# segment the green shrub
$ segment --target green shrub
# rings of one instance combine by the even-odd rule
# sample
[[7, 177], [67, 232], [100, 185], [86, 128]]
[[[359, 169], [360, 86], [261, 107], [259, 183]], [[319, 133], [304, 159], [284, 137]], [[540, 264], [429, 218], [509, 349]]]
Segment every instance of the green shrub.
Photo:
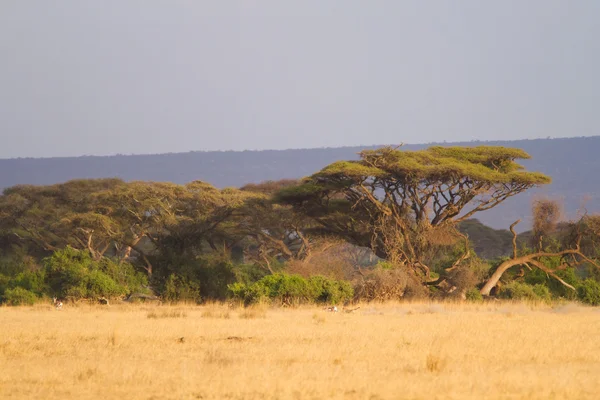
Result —
[[549, 289], [545, 286], [540, 284], [532, 285], [515, 281], [513, 281], [502, 288], [499, 297], [517, 300], [536, 300], [549, 301], [551, 297]]
[[2, 274], [0, 274], [0, 299], [4, 293], [10, 286], [9, 286], [11, 281], [10, 277]]
[[86, 290], [85, 297], [91, 298], [104, 297], [114, 297], [124, 295], [127, 291], [124, 286], [121, 286], [105, 273], [99, 270], [91, 270], [88, 274], [85, 280], [85, 284]]
[[47, 290], [46, 279], [44, 270], [40, 270], [36, 271], [25, 271], [18, 274], [15, 278], [11, 280], [10, 285], [13, 287], [20, 287], [32, 292], [38, 296], [41, 296], [48, 291]]
[[237, 282], [229, 285], [228, 286], [230, 297], [234, 299], [242, 302], [246, 305], [262, 303], [270, 300], [268, 293], [267, 287], [256, 283], [254, 284], [248, 284], [241, 282]]
[[466, 291], [466, 300], [473, 302], [479, 302], [483, 301], [483, 297], [478, 288], [473, 288]]
[[185, 275], [189, 281], [196, 280], [199, 284], [199, 288], [203, 297], [215, 300], [226, 300], [228, 293], [227, 285], [235, 282], [236, 278], [231, 261], [220, 257], [205, 257], [198, 260], [199, 266], [194, 269], [193, 273], [189, 273]]
[[166, 280], [162, 296], [164, 300], [173, 303], [182, 301], [201, 302], [200, 291], [200, 286], [198, 282], [194, 282], [174, 274], [171, 274]]
[[98, 266], [99, 270], [106, 274], [117, 284], [124, 288], [127, 294], [134, 293], [147, 292], [148, 280], [147, 275], [136, 270], [132, 264], [125, 262], [116, 263], [112, 260], [104, 258], [98, 262]]
[[124, 295], [140, 288], [147, 280], [134, 270], [130, 264], [125, 263], [119, 264], [107, 259], [103, 259], [99, 261], [94, 260], [87, 251], [80, 251], [69, 247], [56, 251], [53, 255], [44, 259], [46, 281], [52, 295], [77, 299], [82, 298], [113, 297]]
[[538, 284], [537, 285], [533, 285], [533, 291], [537, 297], [539, 299], [543, 301], [548, 302], [551, 300], [551, 294], [550, 290], [547, 286]]
[[582, 283], [578, 288], [578, 298], [583, 302], [595, 306], [600, 304], [600, 283], [592, 279], [585, 279]]
[[291, 305], [313, 301], [315, 295], [313, 289], [309, 284], [307, 280], [298, 275], [278, 274], [274, 274], [265, 277], [258, 281], [255, 285], [264, 287], [262, 288], [257, 288], [257, 292], [264, 293], [271, 299], [283, 305]]
[[395, 268], [394, 264], [388, 261], [384, 260], [379, 260], [375, 266], [375, 268], [377, 268], [385, 270], [390, 270]]
[[332, 280], [321, 276], [316, 276], [306, 279], [298, 275], [279, 274], [269, 275], [252, 284], [238, 282], [228, 285], [229, 293], [232, 298], [243, 302], [247, 305], [268, 301], [281, 305], [295, 305], [303, 303], [323, 303], [334, 304], [351, 299], [353, 295], [353, 289], [349, 282]]
[[258, 281], [268, 275], [270, 273], [263, 268], [254, 264], [241, 264], [233, 266], [233, 272], [235, 276], [235, 281], [240, 282], [247, 285], [250, 285]]
[[89, 272], [93, 267], [93, 260], [88, 252], [79, 251], [70, 247], [56, 251], [51, 256], [44, 259], [43, 261], [46, 273], [46, 279], [52, 293], [60, 297], [71, 296], [77, 298], [85, 298], [87, 293], [86, 284], [86, 278]]
[[[573, 300], [577, 298], [577, 293], [560, 283], [556, 278], [549, 276], [543, 271], [537, 268], [532, 271], [528, 271], [525, 276], [525, 283], [535, 286], [536, 285], [542, 285], [548, 288], [553, 297]], [[554, 273], [562, 279], [576, 288], [581, 282], [576, 273], [575, 268], [568, 268], [563, 270], [558, 270]], [[554, 268], [556, 263], [553, 259], [548, 259], [547, 264]]]
[[338, 281], [320, 276], [314, 276], [309, 279], [309, 283], [312, 288], [312, 292], [313, 300], [318, 303], [337, 304], [350, 300], [354, 294], [354, 290], [351, 284], [346, 281]]
[[13, 306], [24, 305], [33, 305], [37, 300], [37, 296], [32, 292], [28, 290], [21, 287], [14, 287], [16, 288], [6, 290], [3, 295], [3, 301], [9, 305]]

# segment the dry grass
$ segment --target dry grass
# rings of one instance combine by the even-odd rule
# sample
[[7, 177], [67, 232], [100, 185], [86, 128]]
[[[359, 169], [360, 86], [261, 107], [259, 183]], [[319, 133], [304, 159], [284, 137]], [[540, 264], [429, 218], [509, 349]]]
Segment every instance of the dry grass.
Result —
[[555, 308], [541, 305], [492, 303], [476, 304], [412, 304], [363, 305], [354, 313], [329, 313], [319, 308], [243, 310], [214, 305], [209, 307], [154, 306], [66, 307], [60, 311], [44, 306], [0, 309], [2, 332], [0, 339], [0, 399], [11, 399], [271, 399], [596, 399], [600, 381], [600, 310], [570, 305]]

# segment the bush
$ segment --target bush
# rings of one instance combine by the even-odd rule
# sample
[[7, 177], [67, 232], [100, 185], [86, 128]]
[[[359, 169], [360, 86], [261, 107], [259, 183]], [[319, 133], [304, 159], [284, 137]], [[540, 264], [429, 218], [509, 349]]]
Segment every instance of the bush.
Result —
[[201, 300], [199, 283], [191, 281], [173, 274], [171, 274], [167, 279], [165, 283], [164, 290], [162, 295], [165, 301], [171, 302], [173, 303], [183, 301], [200, 302]]
[[45, 267], [47, 282], [52, 293], [60, 297], [72, 296], [76, 298], [85, 298], [87, 291], [85, 287], [86, 276], [93, 267], [93, 260], [88, 252], [79, 251], [70, 247], [64, 249], [54, 252], [52, 256], [46, 258], [42, 261]]
[[198, 260], [199, 266], [191, 273], [185, 275], [189, 281], [197, 281], [203, 297], [215, 300], [226, 300], [228, 293], [228, 284], [236, 282], [236, 276], [234, 272], [232, 263], [227, 259], [220, 257], [205, 257]]
[[293, 305], [313, 301], [315, 296], [314, 290], [309, 284], [307, 280], [298, 275], [274, 274], [265, 277], [258, 281], [255, 285], [257, 285], [256, 291], [259, 293], [266, 293], [267, 297], [283, 305]]
[[11, 281], [10, 277], [0, 274], [0, 298], [1, 298], [5, 291], [11, 287], [9, 286]]
[[153, 263], [162, 267], [155, 270], [152, 279], [153, 285], [158, 288], [164, 298], [165, 294], [171, 301], [200, 301], [200, 293], [203, 299], [220, 300], [226, 300], [229, 292], [227, 285], [236, 282], [233, 263], [226, 257], [221, 255], [205, 255], [201, 257], [187, 253], [179, 254], [173, 251], [168, 251], [154, 259]]
[[[104, 259], [99, 261], [93, 260], [89, 252], [76, 250], [70, 247], [66, 247], [43, 260], [45, 271], [46, 281], [53, 295], [78, 299], [83, 298], [112, 297], [120, 296], [135, 290], [147, 280], [134, 271], [132, 266], [126, 263], [118, 264], [110, 260]], [[128, 284], [136, 287], [130, 288]]]
[[350, 300], [354, 294], [354, 290], [351, 284], [346, 281], [338, 281], [319, 276], [314, 276], [309, 279], [309, 283], [312, 288], [313, 300], [318, 303], [337, 304]]
[[38, 296], [42, 296], [47, 291], [47, 287], [45, 279], [45, 270], [39, 270], [37, 271], [27, 271], [19, 273], [15, 278], [11, 280], [10, 285], [13, 287], [20, 287], [32, 292]]
[[592, 279], [587, 279], [582, 282], [577, 291], [578, 297], [584, 303], [596, 306], [600, 304], [600, 283]]
[[502, 288], [499, 297], [517, 300], [533, 300], [550, 301], [551, 295], [548, 287], [540, 284], [532, 285], [524, 283], [513, 281]]
[[12, 289], [7, 289], [4, 293], [3, 297], [3, 301], [9, 305], [13, 306], [24, 305], [33, 305], [37, 300], [37, 296], [32, 292], [21, 287], [16, 287]]
[[85, 280], [85, 287], [86, 289], [84, 297], [92, 298], [103, 297], [114, 297], [123, 295], [127, 293], [125, 287], [120, 285], [105, 273], [99, 270], [90, 271]]
[[267, 270], [254, 264], [240, 264], [233, 267], [233, 272], [235, 276], [235, 281], [248, 285], [255, 283], [269, 274]]
[[229, 293], [230, 291], [230, 297], [234, 299], [242, 302], [246, 305], [264, 303], [262, 302], [270, 301], [268, 290], [266, 286], [261, 284], [256, 283], [252, 284], [246, 284], [241, 282], [238, 282], [228, 285]]
[[98, 262], [98, 268], [120, 286], [124, 288], [126, 294], [143, 292], [147, 292], [148, 280], [147, 275], [136, 270], [132, 264], [125, 262], [116, 263], [112, 260], [104, 258]]
[[[573, 300], [577, 298], [577, 293], [571, 289], [567, 288], [555, 278], [549, 276], [543, 271], [537, 268], [532, 271], [528, 271], [525, 276], [525, 283], [532, 285], [542, 285], [548, 288], [553, 297], [562, 298]], [[555, 274], [568, 283], [575, 287], [579, 286], [581, 282], [580, 278], [577, 276], [575, 268], [569, 268], [562, 270], [556, 270]], [[550, 259], [551, 262], [545, 262], [552, 267], [555, 267], [556, 262], [552, 262], [555, 260]]]
[[353, 292], [351, 285], [345, 281], [338, 281], [326, 278], [321, 276], [317, 276], [306, 279], [298, 275], [280, 274], [269, 275], [250, 285], [240, 282], [228, 285], [231, 298], [242, 301], [247, 305], [259, 303], [267, 301], [281, 305], [295, 305], [303, 303], [319, 303], [338, 304], [339, 302], [346, 301], [352, 298]]
[[483, 301], [483, 297], [479, 290], [477, 288], [473, 288], [466, 291], [466, 300], [468, 301], [475, 302], [479, 302]]

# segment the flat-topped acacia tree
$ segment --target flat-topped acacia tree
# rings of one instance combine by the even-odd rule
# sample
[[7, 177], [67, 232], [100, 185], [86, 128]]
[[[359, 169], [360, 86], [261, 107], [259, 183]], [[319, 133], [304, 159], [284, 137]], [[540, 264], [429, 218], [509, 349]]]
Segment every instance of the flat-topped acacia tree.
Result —
[[[435, 147], [417, 151], [405, 151], [389, 147], [360, 152], [360, 160], [334, 162], [297, 185], [283, 189], [276, 196], [277, 201], [290, 205], [318, 222], [321, 232], [335, 235], [359, 246], [369, 247], [379, 256], [398, 266], [407, 267], [424, 281], [430, 281], [427, 253], [437, 245], [454, 243], [460, 236], [455, 224], [472, 217], [477, 213], [493, 208], [509, 198], [536, 186], [550, 183], [550, 178], [544, 174], [526, 171], [516, 160], [531, 158], [527, 153], [519, 149], [487, 146], [471, 147]], [[467, 251], [455, 264], [468, 256]]]

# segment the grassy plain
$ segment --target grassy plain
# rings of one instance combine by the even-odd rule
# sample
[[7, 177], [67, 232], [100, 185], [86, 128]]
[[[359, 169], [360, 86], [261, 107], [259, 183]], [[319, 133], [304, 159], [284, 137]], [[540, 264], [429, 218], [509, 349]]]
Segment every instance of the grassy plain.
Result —
[[319, 308], [279, 309], [230, 309], [225, 306], [138, 306], [126, 305], [66, 307], [60, 311], [48, 306], [0, 308], [0, 398], [5, 399], [408, 399], [594, 399], [600, 398], [600, 309], [586, 308], [571, 304], [555, 306], [498, 303], [468, 304], [442, 303], [407, 303], [403, 304], [363, 305], [354, 313], [328, 313]]

